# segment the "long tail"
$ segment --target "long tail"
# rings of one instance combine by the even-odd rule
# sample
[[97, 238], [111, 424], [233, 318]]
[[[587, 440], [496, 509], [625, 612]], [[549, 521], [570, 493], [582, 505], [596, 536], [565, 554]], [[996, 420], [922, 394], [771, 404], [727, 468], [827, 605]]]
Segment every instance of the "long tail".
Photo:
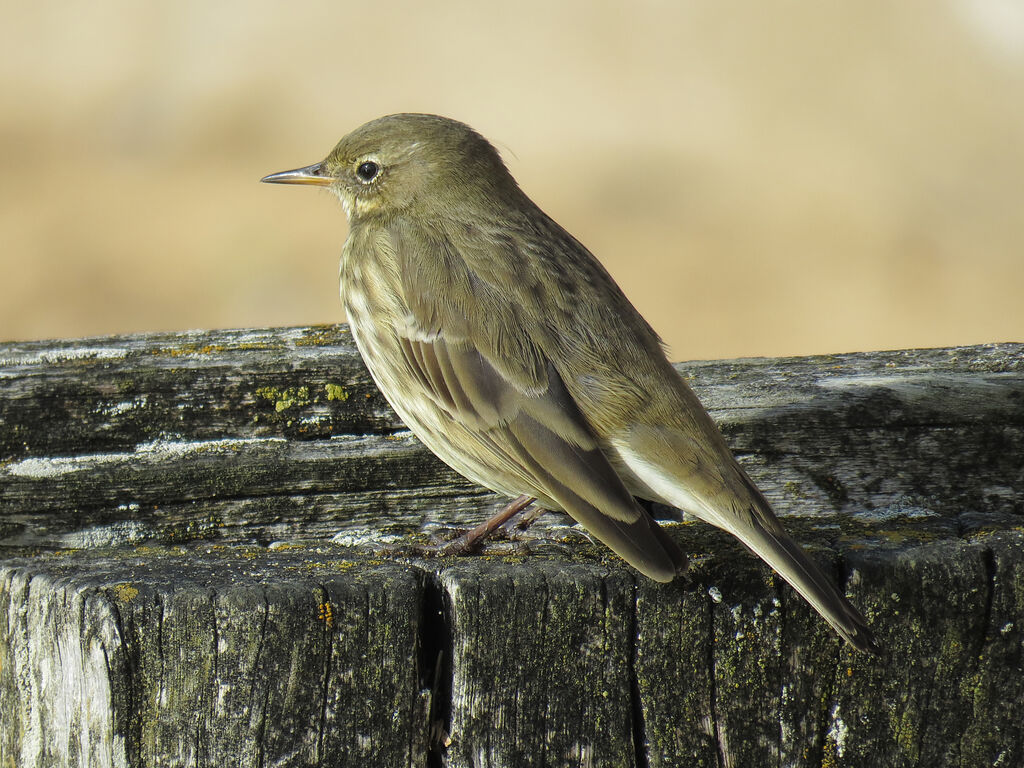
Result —
[[722, 456], [714, 464], [716, 472], [689, 476], [690, 483], [686, 482], [686, 469], [693, 470], [695, 463], [688, 466], [682, 461], [670, 468], [656, 465], [649, 457], [656, 454], [662, 462], [668, 456], [670, 461], [686, 454], [688, 448], [693, 456], [693, 444], [673, 445], [679, 435], [662, 429], [657, 439], [649, 439], [655, 431], [649, 429], [641, 452], [635, 449], [637, 443], [616, 445], [618, 456], [645, 488], [635, 488], [634, 492], [685, 510], [735, 536], [769, 565], [808, 601], [813, 608], [849, 643], [860, 650], [878, 653], [880, 649], [863, 616], [836, 587], [834, 583], [785, 531], [765, 498], [722, 445]]
[[[879, 654], [880, 648], [862, 615], [837, 588], [832, 580], [816, 565], [802, 548], [787, 534], [762, 497], [760, 509], [752, 507], [734, 514], [732, 525], [719, 525], [737, 537], [781, 576], [849, 643], [860, 650]], [[708, 520], [718, 526], [718, 520]]]

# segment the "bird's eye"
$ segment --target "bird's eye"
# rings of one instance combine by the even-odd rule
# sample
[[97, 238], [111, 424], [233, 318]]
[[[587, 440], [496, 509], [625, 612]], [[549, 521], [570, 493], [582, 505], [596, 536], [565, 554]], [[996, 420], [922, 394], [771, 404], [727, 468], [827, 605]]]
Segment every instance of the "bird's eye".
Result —
[[366, 161], [359, 165], [356, 171], [357, 176], [365, 183], [372, 181], [378, 174], [380, 169], [377, 163], [370, 161]]

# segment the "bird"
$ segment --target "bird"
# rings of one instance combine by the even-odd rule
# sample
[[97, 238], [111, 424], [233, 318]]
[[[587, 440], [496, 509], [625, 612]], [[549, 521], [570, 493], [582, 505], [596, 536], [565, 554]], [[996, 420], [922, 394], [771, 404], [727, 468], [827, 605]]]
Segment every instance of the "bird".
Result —
[[321, 163], [265, 176], [263, 182], [322, 186], [337, 195], [350, 223], [340, 263], [341, 294], [351, 333], [373, 380], [405, 424], [438, 457], [469, 480], [516, 500], [507, 509], [521, 508], [533, 500], [545, 509], [563, 511], [643, 575], [661, 583], [673, 580], [687, 563], [679, 547], [637, 499], [645, 499], [680, 509], [731, 534], [776, 571], [854, 648], [875, 653], [880, 649], [864, 617], [784, 529], [767, 500], [733, 456], [717, 426], [666, 356], [665, 346], [599, 261], [523, 192], [490, 141], [464, 123], [438, 115], [405, 113], [378, 117], [345, 135]]

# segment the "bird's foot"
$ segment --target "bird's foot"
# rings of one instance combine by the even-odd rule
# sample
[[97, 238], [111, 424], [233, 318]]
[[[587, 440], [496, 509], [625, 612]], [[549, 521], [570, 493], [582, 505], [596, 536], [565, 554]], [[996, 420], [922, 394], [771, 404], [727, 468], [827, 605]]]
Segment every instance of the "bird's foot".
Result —
[[411, 557], [441, 557], [465, 555], [480, 550], [488, 540], [502, 539], [504, 544], [501, 548], [504, 554], [526, 554], [527, 544], [517, 539], [518, 534], [528, 528], [545, 510], [537, 508], [529, 509], [534, 501], [532, 497], [523, 495], [513, 500], [494, 515], [472, 529], [460, 533], [448, 528], [436, 532], [433, 537], [437, 543], [421, 544], [402, 543], [383, 547], [383, 553]]
[[438, 556], [446, 556], [467, 554], [480, 548], [486, 540], [500, 531], [510, 540], [512, 530], [525, 530], [543, 511], [534, 510], [522, 515], [536, 499], [523, 494], [512, 501], [497, 513], [479, 525], [454, 539], [436, 546], [434, 554]]

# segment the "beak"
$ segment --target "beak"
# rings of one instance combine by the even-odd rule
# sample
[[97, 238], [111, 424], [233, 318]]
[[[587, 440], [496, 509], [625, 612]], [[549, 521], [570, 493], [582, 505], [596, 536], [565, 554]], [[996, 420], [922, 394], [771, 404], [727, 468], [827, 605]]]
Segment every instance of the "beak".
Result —
[[301, 168], [272, 174], [262, 178], [260, 182], [288, 184], [302, 184], [322, 186], [327, 186], [335, 181], [334, 177], [325, 174], [323, 162]]

